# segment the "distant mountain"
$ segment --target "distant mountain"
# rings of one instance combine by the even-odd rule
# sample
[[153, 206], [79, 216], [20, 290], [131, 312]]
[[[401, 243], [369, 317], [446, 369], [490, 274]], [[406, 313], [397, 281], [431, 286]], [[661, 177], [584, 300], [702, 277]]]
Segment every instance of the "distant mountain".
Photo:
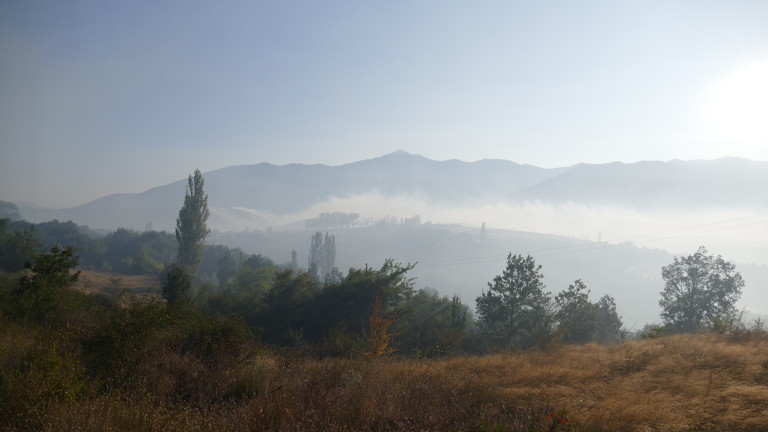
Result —
[[609, 204], [639, 208], [665, 209], [741, 207], [768, 209], [768, 162], [758, 162], [735, 158], [722, 158], [717, 160], [656, 162], [640, 162], [631, 164], [615, 163], [597, 165], [581, 164], [569, 168], [558, 175], [513, 194], [512, 200], [536, 200], [553, 203], [569, 201], [586, 204]]
[[[547, 169], [501, 160], [485, 160], [469, 163], [456, 160], [436, 161], [402, 151], [383, 156], [338, 166], [292, 164], [279, 166], [266, 163], [228, 167], [203, 174], [211, 212], [211, 226], [221, 229], [237, 229], [245, 222], [250, 227], [265, 227], [274, 216], [296, 213], [334, 198], [347, 198], [373, 193], [388, 197], [403, 195], [415, 196], [427, 202], [463, 206], [469, 205], [537, 201], [555, 204], [569, 202], [628, 206], [646, 208], [693, 208], [746, 206], [759, 209], [768, 209], [768, 163], [731, 158], [706, 161], [641, 162], [630, 164], [616, 163], [597, 165], [581, 164], [564, 168]], [[57, 210], [21, 206], [22, 217], [33, 222], [55, 219], [70, 220], [95, 228], [113, 229], [119, 227], [142, 229], [150, 222], [154, 229], [172, 229], [185, 192], [186, 178], [173, 183], [154, 188], [142, 193], [109, 195], [77, 207]]]

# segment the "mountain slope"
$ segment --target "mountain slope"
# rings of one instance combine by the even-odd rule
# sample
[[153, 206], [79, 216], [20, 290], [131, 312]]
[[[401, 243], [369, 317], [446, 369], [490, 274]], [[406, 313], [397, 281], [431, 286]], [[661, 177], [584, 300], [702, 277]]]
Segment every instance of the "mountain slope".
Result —
[[768, 184], [768, 163], [734, 158], [724, 158], [716, 160], [700, 161], [641, 162], [631, 164], [615, 163], [597, 165], [579, 164], [556, 176], [513, 194], [512, 200], [536, 200], [553, 203], [571, 201], [586, 204], [609, 204], [640, 208], [670, 208], [679, 209], [689, 207], [741, 207], [768, 208], [768, 195], [764, 192]]
[[[212, 214], [211, 226], [221, 230], [268, 226], [275, 215], [286, 215], [303, 211], [334, 198], [348, 198], [369, 194], [385, 197], [411, 196], [430, 204], [466, 206], [537, 201], [554, 204], [570, 202], [613, 205], [647, 209], [659, 208], [670, 209], [749, 207], [768, 210], [768, 194], [763, 193], [768, 182], [768, 163], [729, 158], [707, 161], [640, 162], [631, 164], [616, 163], [597, 165], [581, 164], [566, 168], [547, 169], [500, 160], [483, 160], [471, 163], [455, 160], [437, 161], [399, 151], [382, 157], [336, 166], [292, 164], [280, 166], [265, 163], [228, 167], [205, 173], [205, 186]], [[73, 208], [57, 210], [21, 207], [23, 216], [30, 221], [69, 220], [96, 228], [113, 229], [119, 227], [143, 229], [150, 221], [155, 229], [172, 229], [185, 192], [186, 181], [182, 180], [135, 194], [113, 194]]]

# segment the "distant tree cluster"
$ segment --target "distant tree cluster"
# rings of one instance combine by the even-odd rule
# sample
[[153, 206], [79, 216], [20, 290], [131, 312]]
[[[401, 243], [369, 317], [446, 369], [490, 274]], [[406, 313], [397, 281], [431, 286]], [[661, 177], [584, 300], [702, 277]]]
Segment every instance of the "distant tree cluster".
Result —
[[355, 225], [359, 218], [359, 213], [350, 213], [334, 212], [332, 213], [320, 213], [318, 217], [306, 220], [305, 225], [307, 228], [320, 229], [347, 228]]

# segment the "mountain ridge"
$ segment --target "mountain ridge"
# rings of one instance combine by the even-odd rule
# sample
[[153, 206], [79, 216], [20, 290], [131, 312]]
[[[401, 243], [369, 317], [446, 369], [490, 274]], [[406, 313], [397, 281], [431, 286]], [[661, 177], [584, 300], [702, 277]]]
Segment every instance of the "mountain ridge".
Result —
[[[211, 226], [216, 227], [216, 219], [235, 212], [245, 221], [252, 214], [255, 227], [265, 223], [269, 216], [298, 214], [333, 199], [347, 199], [358, 196], [376, 194], [382, 197], [415, 196], [428, 202], [461, 206], [506, 203], [538, 202], [555, 205], [569, 202], [590, 205], [612, 205], [644, 209], [663, 208], [702, 208], [743, 206], [768, 210], [768, 194], [762, 193], [763, 185], [768, 185], [768, 163], [728, 157], [713, 160], [616, 162], [604, 164], [580, 164], [558, 168], [543, 168], [500, 159], [484, 159], [473, 162], [456, 160], [438, 161], [399, 150], [390, 154], [335, 166], [319, 164], [297, 164], [276, 165], [268, 163], [229, 166], [204, 173], [212, 216]], [[95, 228], [112, 229], [119, 227], [141, 229], [150, 221], [159, 229], [171, 229], [185, 192], [186, 178], [139, 193], [120, 193], [108, 195], [78, 206], [58, 210], [21, 206], [22, 216], [33, 222], [55, 219], [70, 220]]]

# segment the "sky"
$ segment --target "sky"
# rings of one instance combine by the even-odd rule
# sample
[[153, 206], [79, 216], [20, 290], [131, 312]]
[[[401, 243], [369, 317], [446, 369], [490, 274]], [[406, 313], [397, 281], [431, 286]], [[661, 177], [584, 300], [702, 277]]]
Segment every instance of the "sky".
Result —
[[0, 1], [0, 200], [54, 207], [75, 206], [111, 193], [138, 192], [184, 178], [195, 169], [208, 171], [232, 165], [268, 163], [318, 163], [336, 165], [379, 156], [401, 149], [437, 160], [505, 159], [544, 167], [640, 160], [705, 159], [732, 156], [768, 161], [768, 1], [486, 1], [482, 2], [430, 1], [361, 2], [357, 1], [133, 1]]

